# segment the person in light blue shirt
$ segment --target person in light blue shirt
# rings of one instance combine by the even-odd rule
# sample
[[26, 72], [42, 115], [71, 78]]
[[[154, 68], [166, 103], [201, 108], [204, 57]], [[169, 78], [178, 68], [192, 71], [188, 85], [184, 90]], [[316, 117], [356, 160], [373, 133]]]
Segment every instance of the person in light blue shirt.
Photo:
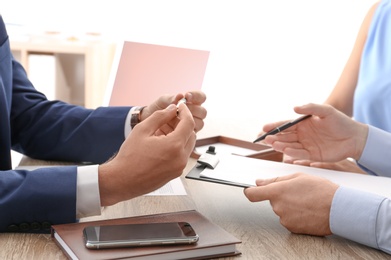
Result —
[[[383, 0], [374, 4], [369, 10], [362, 23], [350, 56], [334, 88], [324, 103], [331, 105], [347, 115], [363, 123], [369, 124], [386, 131], [391, 132], [391, 37], [391, 0]], [[308, 161], [303, 160], [295, 162], [298, 164], [330, 169], [374, 174], [363, 167], [357, 166], [356, 162], [344, 159], [336, 163]], [[290, 162], [289, 156], [284, 156], [284, 162]]]
[[358, 80], [354, 95], [353, 112], [353, 116], [355, 120], [369, 124], [386, 131], [391, 132], [391, 76], [391, 0], [383, 0], [378, 5], [374, 12], [367, 36], [363, 52], [362, 53]]
[[[334, 234], [383, 251], [391, 255], [391, 199], [370, 193], [341, 186], [323, 178], [303, 173], [295, 173], [291, 175], [267, 180], [257, 180], [257, 186], [245, 189], [244, 194], [250, 201], [255, 202], [269, 200], [275, 213], [280, 217], [281, 224], [294, 233], [322, 236]], [[367, 124], [356, 121], [329, 105], [308, 104], [300, 107], [296, 107], [295, 111], [300, 114], [311, 114], [311, 118], [303, 121], [279, 134], [266, 136], [265, 142], [276, 150], [288, 155], [294, 162], [296, 158], [322, 162], [334, 162], [349, 157], [354, 158], [360, 164], [380, 176], [391, 177], [391, 162], [390, 158], [391, 144], [391, 133]]]

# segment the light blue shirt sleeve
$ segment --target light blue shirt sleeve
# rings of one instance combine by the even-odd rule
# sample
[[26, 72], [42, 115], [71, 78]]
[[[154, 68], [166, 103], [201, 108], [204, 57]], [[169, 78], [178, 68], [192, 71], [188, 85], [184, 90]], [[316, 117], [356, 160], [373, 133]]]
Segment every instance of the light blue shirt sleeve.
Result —
[[[391, 199], [378, 195], [340, 186], [335, 194], [332, 203], [330, 214], [330, 228], [332, 233], [368, 246], [379, 249], [390, 254], [391, 254]], [[391, 144], [391, 133], [369, 126], [369, 131], [366, 145], [359, 161], [359, 163], [379, 175], [391, 177], [391, 162], [390, 158]]]
[[391, 177], [391, 133], [369, 125], [369, 130], [366, 145], [360, 159], [358, 161], [359, 164], [379, 176]]
[[391, 254], [391, 201], [385, 197], [345, 187], [340, 187], [334, 196], [330, 213], [330, 228], [333, 234], [343, 237], [348, 239], [371, 247], [376, 248]]

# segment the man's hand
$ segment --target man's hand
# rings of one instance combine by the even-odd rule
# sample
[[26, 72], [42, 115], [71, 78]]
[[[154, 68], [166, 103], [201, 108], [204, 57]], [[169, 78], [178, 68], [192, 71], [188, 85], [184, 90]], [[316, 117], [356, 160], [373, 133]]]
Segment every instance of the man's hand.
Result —
[[304, 160], [296, 160], [295, 159], [294, 164], [308, 166], [318, 168], [328, 169], [330, 170], [341, 171], [357, 173], [362, 174], [368, 174], [357, 165], [357, 163], [348, 159], [345, 159], [337, 162], [315, 162]]
[[[177, 106], [172, 104], [165, 109], [156, 111], [146, 119], [134, 127], [132, 132], [121, 146], [117, 155], [111, 160], [106, 163], [99, 166], [99, 186], [101, 202], [101, 206], [107, 206], [151, 192], [162, 186], [171, 180], [181, 175], [190, 155], [194, 148], [196, 139], [196, 135], [194, 131], [195, 125], [193, 116], [187, 106], [183, 104], [179, 106], [177, 115]], [[174, 127], [171, 131], [157, 135], [155, 134], [165, 125], [170, 125]]]
[[[151, 115], [156, 111], [164, 109], [171, 104], [177, 104], [179, 100], [185, 97], [187, 101], [186, 100], [186, 105], [189, 109], [193, 117], [195, 124], [195, 129], [194, 127], [195, 133], [199, 131], [203, 128], [204, 124], [204, 119], [206, 118], [207, 112], [205, 108], [201, 106], [205, 101], [206, 97], [205, 92], [197, 91], [193, 91], [185, 94], [185, 95], [181, 94], [173, 95], [166, 95], [162, 96], [148, 106], [144, 108], [141, 114], [141, 122], [147, 118]], [[162, 132], [169, 132], [176, 126], [171, 124], [162, 127]]]
[[246, 188], [244, 191], [245, 195], [250, 201], [255, 202], [269, 200], [274, 212], [280, 217], [280, 223], [293, 233], [323, 236], [331, 234], [329, 223], [330, 210], [333, 197], [338, 187], [339, 186], [325, 179], [315, 176], [299, 173], [290, 175], [278, 177], [274, 179], [262, 180], [256, 180], [257, 187]]

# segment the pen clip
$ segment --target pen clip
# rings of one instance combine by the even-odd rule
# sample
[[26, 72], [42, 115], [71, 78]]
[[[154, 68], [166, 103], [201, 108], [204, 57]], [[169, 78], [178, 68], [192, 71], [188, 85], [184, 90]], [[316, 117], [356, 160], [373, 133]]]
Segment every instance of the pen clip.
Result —
[[198, 158], [197, 162], [201, 165], [198, 166], [202, 166], [213, 169], [217, 166], [219, 162], [219, 158], [216, 155], [214, 146], [209, 146], [208, 150]]

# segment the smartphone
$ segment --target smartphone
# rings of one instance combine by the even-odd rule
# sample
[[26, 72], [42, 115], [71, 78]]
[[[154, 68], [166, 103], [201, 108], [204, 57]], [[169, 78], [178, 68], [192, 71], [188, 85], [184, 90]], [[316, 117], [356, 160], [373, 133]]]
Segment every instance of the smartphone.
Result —
[[117, 248], [120, 247], [132, 247], [143, 246], [162, 245], [187, 244], [196, 243], [199, 238], [195, 231], [189, 223], [185, 222], [170, 222], [166, 223], [153, 223], [137, 224], [115, 225], [91, 226], [84, 227], [83, 234], [86, 247], [90, 249]]

